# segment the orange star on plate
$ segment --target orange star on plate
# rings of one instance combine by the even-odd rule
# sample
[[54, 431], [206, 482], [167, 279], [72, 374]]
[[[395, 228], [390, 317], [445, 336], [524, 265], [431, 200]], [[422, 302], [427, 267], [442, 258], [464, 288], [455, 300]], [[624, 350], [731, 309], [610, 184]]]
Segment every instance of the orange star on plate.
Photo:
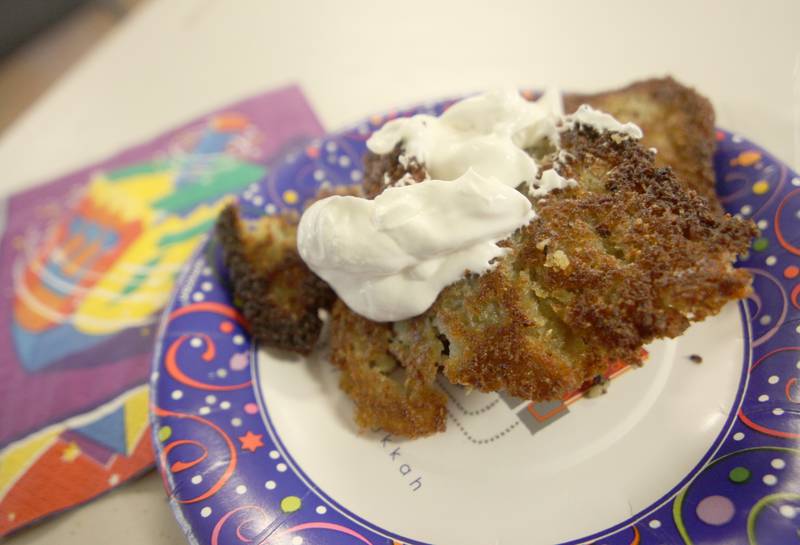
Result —
[[243, 450], [247, 450], [254, 453], [256, 449], [263, 446], [262, 435], [258, 434], [255, 434], [250, 431], [248, 431], [245, 435], [238, 438], [241, 443]]

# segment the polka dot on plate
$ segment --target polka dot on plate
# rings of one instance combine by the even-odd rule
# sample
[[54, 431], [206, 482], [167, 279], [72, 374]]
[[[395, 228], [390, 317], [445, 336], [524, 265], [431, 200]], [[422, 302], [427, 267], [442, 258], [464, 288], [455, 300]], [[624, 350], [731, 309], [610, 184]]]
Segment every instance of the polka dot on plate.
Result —
[[346, 156], [341, 156], [338, 161], [339, 165], [344, 168], [349, 166], [351, 163], [350, 157]]
[[321, 506], [317, 506], [315, 510], [317, 514], [322, 515], [326, 513], [327, 512], [327, 508], [325, 506], [319, 505]]
[[778, 470], [784, 469], [786, 467], [786, 463], [783, 459], [777, 458], [776, 458], [771, 461], [771, 467]]
[[782, 505], [779, 509], [780, 514], [786, 518], [794, 518], [797, 514], [797, 510], [795, 507], [788, 505]]
[[240, 418], [236, 417], [231, 420], [231, 425], [233, 425], [235, 427], [239, 427], [242, 425], [242, 421]]
[[240, 345], [244, 344], [245, 340], [243, 336], [241, 335], [235, 335], [233, 338], [233, 343], [236, 345]]
[[230, 402], [226, 401], [222, 401], [219, 406], [221, 409], [226, 410], [230, 408], [231, 406]]
[[313, 178], [317, 181], [321, 181], [325, 176], [324, 172], [320, 169], [316, 169], [313, 174]]
[[275, 489], [277, 485], [276, 485], [275, 481], [271, 480], [269, 480], [265, 482], [265, 488], [269, 490], [273, 490]]
[[747, 482], [750, 479], [751, 473], [747, 468], [739, 466], [731, 470], [729, 474], [729, 480], [734, 483], [739, 484]]
[[800, 177], [796, 177], [792, 179], [792, 185], [796, 186], [800, 186]]
[[294, 545], [302, 545], [303, 543], [303, 538], [300, 536], [293, 536], [291, 540], [291, 544]]
[[278, 459], [280, 455], [277, 450], [271, 450], [269, 453], [269, 457], [272, 459]]
[[236, 493], [241, 495], [247, 492], [247, 489], [245, 485], [238, 485], [235, 489]]
[[743, 205], [740, 210], [741, 214], [745, 215], [749, 215], [752, 211], [752, 206], [750, 205]]
[[206, 292], [211, 291], [213, 287], [212, 283], [207, 281], [204, 281], [201, 285], [201, 289]]
[[765, 394], [763, 394], [758, 397], [758, 401], [761, 402], [765, 402], [769, 400], [769, 395]]
[[800, 275], [800, 267], [795, 266], [791, 265], [785, 268], [783, 272], [784, 277], [788, 279], [794, 279]]
[[696, 513], [699, 519], [708, 525], [717, 526], [721, 526], [731, 521], [735, 513], [735, 507], [733, 503], [729, 498], [719, 495], [713, 495], [705, 498], [699, 502], [696, 509]]
[[297, 192], [293, 190], [286, 190], [283, 194], [283, 199], [286, 203], [290, 204], [294, 204], [298, 202], [299, 196]]
[[774, 256], [768, 256], [765, 261], [768, 266], [772, 266], [776, 264], [777, 260], [778, 259]]
[[245, 404], [243, 410], [244, 408], [245, 413], [250, 414], [255, 414], [258, 412], [258, 408], [256, 404], [254, 403], [247, 403], [248, 404]]
[[211, 275], [212, 271], [210, 267], [207, 266], [202, 269], [202, 274], [206, 276], [207, 276]]
[[282, 499], [280, 503], [281, 510], [286, 513], [291, 513], [296, 511], [300, 509], [302, 505], [302, 502], [300, 498], [296, 496], [287, 496]]
[[264, 202], [263, 197], [259, 196], [257, 196], [253, 198], [253, 204], [257, 206], [262, 206]]
[[753, 193], [757, 195], [762, 195], [766, 193], [769, 189], [769, 183], [765, 180], [760, 180], [753, 184], [752, 189]]
[[170, 426], [164, 426], [158, 429], [158, 437], [161, 442], [163, 442], [167, 440], [171, 437], [172, 433], [172, 430]]
[[354, 170], [350, 172], [350, 177], [352, 181], [356, 182], [360, 181], [363, 177], [363, 173], [358, 170]]
[[207, 506], [202, 508], [200, 512], [201, 516], [201, 517], [206, 518], [210, 516], [213, 510], [209, 507]]
[[766, 315], [761, 316], [759, 320], [760, 324], [765, 326], [769, 324], [770, 323], [772, 319], [770, 315]]
[[230, 333], [233, 331], [234, 327], [232, 323], [228, 321], [223, 321], [219, 326], [219, 330], [223, 333]]
[[197, 302], [201, 302], [205, 299], [205, 295], [201, 292], [194, 292], [192, 296], [193, 301]]
[[201, 347], [202, 345], [202, 339], [198, 337], [193, 337], [190, 341], [190, 346], [197, 348]]
[[231, 369], [235, 371], [239, 371], [247, 368], [248, 364], [248, 359], [246, 353], [237, 353], [232, 355], [229, 361], [229, 365]]
[[212, 405], [216, 403], [217, 399], [215, 395], [211, 394], [205, 397], [205, 402], [210, 405]]
[[336, 150], [337, 146], [335, 142], [331, 141], [330, 141], [326, 143], [325, 148], [327, 151], [332, 152]]
[[753, 242], [753, 249], [757, 251], [763, 251], [767, 249], [769, 245], [769, 243], [768, 239], [762, 237], [757, 239]]
[[278, 472], [284, 472], [288, 469], [287, 468], [286, 464], [282, 463], [280, 463], [276, 465], [276, 468]]
[[210, 407], [204, 406], [198, 410], [198, 413], [201, 415], [208, 415], [211, 411]]
[[758, 228], [762, 230], [766, 229], [768, 227], [768, 223], [767, 220], [761, 219], [763, 220], [759, 220], [757, 223]]
[[733, 439], [736, 441], [741, 441], [745, 436], [745, 434], [741, 432], [738, 432], [733, 435]]
[[196, 485], [202, 483], [203, 479], [203, 478], [201, 475], [197, 474], [198, 475], [194, 475], [191, 479], [191, 483]]
[[649, 522], [649, 527], [653, 529], [657, 529], [661, 527], [661, 522], [658, 520], [654, 519]]
[[773, 486], [777, 484], [778, 480], [776, 476], [771, 474], [766, 474], [762, 479], [763, 483], [769, 486]]
[[771, 412], [776, 416], [780, 416], [784, 414], [784, 410], [780, 408], [776, 408]]
[[799, 369], [800, 369], [800, 361], [799, 359], [796, 363], [796, 368]]
[[798, 325], [795, 329], [796, 332], [800, 334], [800, 325]]
[[773, 375], [768, 378], [768, 383], [773, 385], [778, 383], [780, 379], [779, 378], [777, 375]]
[[226, 369], [222, 368], [218, 368], [220, 369], [217, 369], [216, 374], [219, 378], [224, 378], [226, 377], [228, 373]]
[[180, 390], [175, 390], [171, 392], [171, 398], [174, 400], [179, 400], [183, 397], [184, 393]]
[[265, 208], [265, 212], [268, 214], [273, 214], [277, 211], [276, 206], [272, 203], [268, 203]]

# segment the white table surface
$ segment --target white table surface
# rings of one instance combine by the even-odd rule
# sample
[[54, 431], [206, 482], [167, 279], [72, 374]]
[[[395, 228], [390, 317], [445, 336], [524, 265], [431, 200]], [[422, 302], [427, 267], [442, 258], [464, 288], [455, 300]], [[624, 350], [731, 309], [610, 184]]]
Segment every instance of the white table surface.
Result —
[[[299, 81], [326, 127], [333, 129], [374, 112], [435, 97], [506, 84], [537, 86], [552, 84], [571, 90], [600, 90], [652, 75], [671, 74], [710, 97], [718, 113], [718, 124], [753, 139], [796, 168], [800, 166], [800, 4], [795, 0], [765, 2], [675, 0], [668, 2], [485, 1], [468, 3], [407, 0], [402, 2], [219, 0], [153, 0], [131, 17], [0, 137], [0, 196], [106, 156], [194, 116], [237, 99], [286, 83]], [[166, 505], [159, 479], [152, 474], [93, 503], [9, 539], [15, 545], [58, 542], [64, 545], [102, 543], [172, 544], [184, 540]]]

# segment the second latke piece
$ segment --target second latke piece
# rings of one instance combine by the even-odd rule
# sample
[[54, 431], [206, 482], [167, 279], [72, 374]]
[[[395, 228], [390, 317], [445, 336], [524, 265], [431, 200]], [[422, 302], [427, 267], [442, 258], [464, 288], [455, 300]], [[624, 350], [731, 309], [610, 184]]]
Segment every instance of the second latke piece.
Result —
[[[451, 382], [485, 391], [506, 390], [514, 396], [535, 401], [558, 399], [587, 380], [603, 373], [611, 362], [638, 363], [641, 346], [657, 338], [678, 336], [693, 322], [717, 313], [726, 302], [746, 296], [751, 281], [748, 272], [732, 267], [736, 255], [745, 251], [755, 231], [752, 223], [717, 214], [700, 195], [680, 184], [671, 170], [655, 166], [653, 154], [630, 139], [580, 126], [562, 133], [560, 175], [579, 181], [575, 188], [556, 191], [536, 203], [539, 217], [502, 243], [511, 250], [492, 272], [469, 276], [445, 289], [431, 308], [419, 317], [393, 324], [390, 353], [402, 367], [440, 368]], [[405, 361], [403, 346], [410, 350], [421, 338], [439, 339], [440, 350], [428, 350], [429, 361]], [[376, 165], [387, 165], [393, 172], [400, 168], [393, 156], [368, 156], [366, 172], [377, 173]], [[334, 359], [343, 346], [333, 343]], [[419, 435], [436, 430], [417, 429]], [[366, 180], [367, 186], [375, 186], [375, 180]]]

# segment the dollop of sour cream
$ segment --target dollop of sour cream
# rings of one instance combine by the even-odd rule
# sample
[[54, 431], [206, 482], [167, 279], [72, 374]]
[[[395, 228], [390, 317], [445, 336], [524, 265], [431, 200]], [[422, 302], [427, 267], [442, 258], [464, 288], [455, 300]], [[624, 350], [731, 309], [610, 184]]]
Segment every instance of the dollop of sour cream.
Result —
[[431, 180], [409, 186], [389, 188], [373, 200], [347, 196], [335, 196], [317, 201], [303, 214], [298, 231], [298, 248], [301, 256], [313, 271], [330, 284], [352, 310], [374, 321], [396, 321], [419, 315], [432, 305], [441, 290], [462, 277], [466, 271], [480, 274], [491, 268], [493, 261], [505, 252], [497, 243], [531, 220], [534, 216], [530, 201], [515, 189], [492, 178], [486, 178], [470, 169], [454, 181]]
[[629, 122], [623, 124], [609, 114], [592, 108], [588, 105], [584, 104], [579, 107], [576, 112], [565, 117], [564, 128], [571, 128], [575, 125], [583, 125], [592, 127], [599, 132], [608, 131], [620, 133], [634, 139], [641, 139], [643, 135], [642, 131], [638, 126], [633, 123]]
[[527, 150], [547, 140], [557, 148], [560, 131], [577, 123], [622, 133], [625, 137], [640, 138], [642, 133], [634, 124], [620, 124], [611, 116], [586, 107], [564, 118], [560, 94], [550, 91], [534, 102], [526, 101], [514, 89], [473, 96], [451, 106], [440, 116], [421, 115], [389, 121], [369, 138], [367, 146], [375, 154], [387, 154], [402, 145], [401, 163], [413, 157], [426, 168], [429, 178], [421, 183], [401, 183], [389, 188], [373, 200], [347, 196], [332, 196], [316, 202], [301, 216], [297, 243], [300, 256], [315, 273], [328, 283], [351, 310], [375, 322], [398, 321], [422, 314], [433, 304], [441, 290], [470, 273], [481, 274], [493, 268], [506, 251], [496, 244], [536, 217], [530, 198], [517, 189], [523, 189], [533, 198], [540, 198], [554, 189], [576, 185], [552, 168], [542, 171]]
[[386, 154], [392, 152], [397, 144], [403, 143], [404, 156], [416, 158], [419, 163], [424, 164], [430, 177], [441, 180], [455, 180], [471, 168], [481, 176], [494, 179], [515, 188], [523, 183], [529, 183], [537, 177], [539, 169], [535, 161], [525, 150], [547, 138], [558, 143], [557, 123], [563, 114], [561, 96], [551, 89], [535, 102], [527, 101], [514, 89], [490, 92], [465, 99], [451, 106], [439, 117], [423, 114], [389, 121], [367, 141], [367, 147], [375, 154]]

